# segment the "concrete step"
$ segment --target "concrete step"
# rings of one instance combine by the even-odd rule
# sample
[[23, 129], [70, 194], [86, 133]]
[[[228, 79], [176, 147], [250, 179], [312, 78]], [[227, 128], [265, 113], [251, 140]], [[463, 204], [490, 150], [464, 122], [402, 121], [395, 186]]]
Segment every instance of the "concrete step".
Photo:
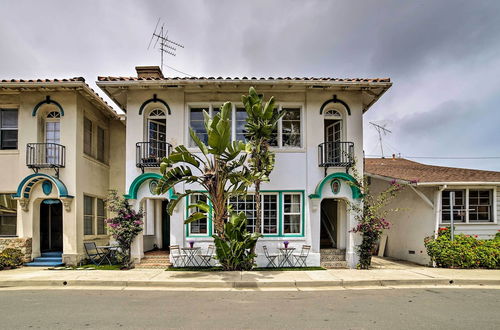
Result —
[[321, 254], [320, 259], [321, 262], [334, 261], [345, 261], [345, 255], [343, 254], [330, 254], [332, 255], [326, 254], [328, 255]]
[[55, 262], [57, 261], [35, 261], [27, 263], [26, 262], [25, 266], [32, 267], [55, 267], [62, 266], [65, 264], [61, 262], [63, 261]]
[[321, 267], [323, 267], [329, 269], [341, 269], [348, 268], [347, 266], [347, 262], [345, 261], [325, 261], [327, 262], [322, 262], [320, 263]]
[[172, 266], [171, 264], [137, 264], [136, 263], [135, 268], [140, 269], [166, 269]]
[[60, 257], [61, 259], [62, 255], [62, 252], [42, 252], [41, 255], [41, 257]]
[[320, 249], [320, 254], [323, 255], [345, 255], [345, 249], [336, 249], [330, 248], [332, 249]]
[[37, 262], [62, 262], [62, 258], [60, 257], [37, 257], [32, 261]]

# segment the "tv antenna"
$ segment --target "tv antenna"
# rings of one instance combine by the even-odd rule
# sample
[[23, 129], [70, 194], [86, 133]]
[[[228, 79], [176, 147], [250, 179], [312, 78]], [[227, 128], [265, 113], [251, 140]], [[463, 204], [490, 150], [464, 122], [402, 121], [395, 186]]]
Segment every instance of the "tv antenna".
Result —
[[158, 29], [160, 22], [161, 18], [159, 18], [156, 25], [148, 46], [148, 50], [149, 50], [154, 39], [153, 49], [158, 47], [161, 55], [161, 66], [162, 72], [164, 65], [164, 54], [173, 56], [177, 56], [175, 52], [177, 49], [176, 47], [184, 48], [185, 47], [181, 44], [171, 40], [168, 37], [168, 30], [165, 29], [165, 23], [162, 23], [161, 27]]
[[392, 131], [388, 130], [385, 126], [388, 124], [380, 125], [373, 122], [369, 122], [377, 131], [378, 132], [379, 140], [381, 151], [381, 157], [385, 159], [384, 155], [382, 139], [382, 133], [385, 137], [388, 133], [392, 133]]

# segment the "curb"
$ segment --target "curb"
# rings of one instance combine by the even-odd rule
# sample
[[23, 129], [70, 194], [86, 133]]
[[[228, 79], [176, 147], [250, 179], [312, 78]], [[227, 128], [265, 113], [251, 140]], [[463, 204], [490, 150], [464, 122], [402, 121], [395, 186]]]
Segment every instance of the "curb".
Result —
[[315, 289], [369, 287], [394, 287], [417, 286], [447, 286], [451, 287], [463, 285], [490, 286], [500, 286], [500, 279], [486, 279], [482, 280], [470, 279], [456, 279], [436, 278], [434, 279], [366, 280], [303, 281], [264, 281], [260, 282], [252, 281], [200, 281], [196, 282], [192, 281], [110, 281], [88, 280], [12, 280], [0, 281], [0, 288], [45, 287], [65, 287], [69, 288], [74, 287], [101, 287], [122, 288], [126, 287], [135, 288], [144, 288], [199, 289], [295, 289]]

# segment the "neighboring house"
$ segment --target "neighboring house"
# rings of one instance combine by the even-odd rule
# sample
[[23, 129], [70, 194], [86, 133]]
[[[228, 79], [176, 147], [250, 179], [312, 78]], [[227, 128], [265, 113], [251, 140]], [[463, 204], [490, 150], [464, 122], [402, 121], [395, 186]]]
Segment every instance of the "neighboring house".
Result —
[[41, 253], [52, 252], [50, 260], [75, 264], [85, 257], [83, 241], [109, 242], [104, 221], [105, 217], [104, 200], [110, 187], [124, 192], [124, 176], [125, 126], [118, 116], [85, 82], [82, 77], [58, 80], [39, 79], [33, 80], [0, 80], [0, 249], [10, 246], [21, 247], [27, 259], [40, 257]]
[[[186, 246], [188, 240], [194, 240], [196, 245], [205, 248], [212, 242], [213, 227], [210, 217], [185, 225], [184, 221], [188, 215], [188, 201], [179, 204], [171, 217], [165, 211], [166, 203], [187, 188], [197, 189], [201, 187], [179, 185], [165, 196], [156, 196], [152, 192], [160, 177], [159, 170], [160, 161], [178, 144], [194, 147], [189, 137], [188, 128], [193, 128], [202, 140], [206, 140], [202, 113], [205, 109], [212, 117], [225, 100], [233, 102], [232, 121], [232, 139], [244, 139], [245, 112], [241, 103], [241, 94], [247, 94], [251, 85], [268, 98], [275, 95], [279, 110], [286, 110], [288, 114], [280, 121], [273, 145], [276, 156], [276, 166], [269, 183], [263, 185], [263, 236], [257, 248], [259, 265], [267, 265], [262, 249], [263, 244], [275, 251], [286, 240], [299, 251], [303, 244], [311, 245], [312, 249], [308, 259], [310, 265], [320, 265], [321, 256], [334, 248], [341, 250], [341, 254], [328, 259], [340, 261], [329, 266], [345, 265], [344, 257], [351, 268], [357, 264], [355, 247], [360, 237], [349, 230], [355, 226], [355, 214], [347, 207], [347, 203], [358, 203], [361, 192], [348, 183], [355, 181], [348, 170], [355, 165], [358, 173], [363, 173], [363, 115], [392, 84], [389, 79], [285, 78], [164, 78], [158, 67], [137, 67], [138, 77], [99, 77], [97, 84], [126, 114], [125, 184], [126, 196], [136, 209], [143, 208], [146, 212], [144, 232], [137, 238], [133, 248], [133, 257], [139, 261], [146, 251], [156, 248], [162, 249], [175, 244]], [[247, 197], [231, 201], [235, 209], [247, 213], [249, 230], [254, 230], [255, 214], [254, 196], [250, 193]], [[191, 202], [204, 197], [200, 194], [191, 197]]]
[[370, 179], [370, 190], [374, 193], [382, 191], [394, 180], [398, 182], [408, 184], [408, 188], [399, 193], [388, 208], [401, 208], [400, 212], [392, 213], [387, 218], [392, 224], [391, 229], [386, 232], [388, 237], [384, 255], [423, 264], [428, 264], [430, 260], [427, 255], [424, 243], [424, 238], [435, 234], [439, 227], [450, 226], [450, 192], [455, 191], [455, 199], [453, 211], [455, 226], [455, 232], [471, 235], [476, 235], [481, 239], [493, 238], [500, 228], [498, 219], [500, 210], [500, 172], [445, 167], [428, 165], [394, 157], [392, 158], [365, 158], [365, 173]]

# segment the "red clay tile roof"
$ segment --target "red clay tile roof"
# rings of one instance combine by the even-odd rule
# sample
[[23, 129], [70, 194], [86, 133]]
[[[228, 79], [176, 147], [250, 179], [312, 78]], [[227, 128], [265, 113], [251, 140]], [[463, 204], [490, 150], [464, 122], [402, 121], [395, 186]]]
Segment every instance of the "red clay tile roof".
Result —
[[391, 78], [339, 78], [317, 77], [270, 77], [266, 78], [262, 77], [250, 77], [252, 78], [244, 77], [241, 78], [237, 77], [225, 77], [227, 78], [219, 77], [173, 77], [159, 78], [149, 77], [145, 78], [131, 77], [125, 77], [99, 76], [97, 81], [139, 81], [172, 80], [185, 81], [208, 80], [222, 80], [230, 82], [236, 80], [246, 80], [253, 81], [257, 80], [262, 81], [274, 81], [278, 80], [295, 81], [306, 81], [337, 82], [349, 82], [372, 83], [389, 83]]
[[419, 183], [434, 183], [439, 182], [443, 183], [464, 182], [500, 182], [500, 172], [479, 170], [438, 166], [423, 164], [400, 158], [365, 158], [365, 173], [409, 181], [416, 181]]
[[74, 78], [52, 79], [1, 79], [0, 84], [4, 83], [21, 84], [28, 83], [26, 84], [35, 83], [49, 83], [72, 82], [80, 82], [84, 84], [92, 94], [105, 104], [109, 111], [111, 111], [115, 115], [119, 115], [105, 100], [86, 83], [84, 77], [72, 77]]
[[76, 82], [80, 81], [81, 82], [85, 82], [85, 79], [82, 77], [74, 77], [74, 78], [54, 79], [26, 79], [28, 80], [20, 79], [4, 79], [0, 80], [1, 83], [7, 83], [5, 82], [14, 83], [41, 83], [48, 82], [46, 83], [61, 82]]

